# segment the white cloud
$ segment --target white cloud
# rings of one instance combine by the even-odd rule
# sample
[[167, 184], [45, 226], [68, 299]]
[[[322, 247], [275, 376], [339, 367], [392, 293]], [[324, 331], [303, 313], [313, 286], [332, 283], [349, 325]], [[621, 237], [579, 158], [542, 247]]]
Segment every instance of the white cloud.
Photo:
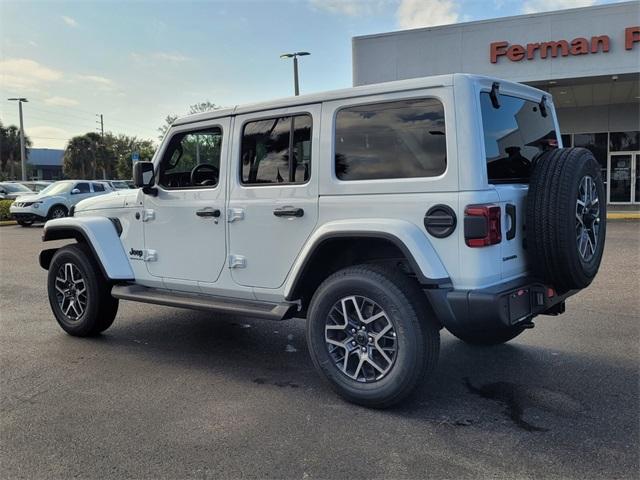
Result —
[[0, 85], [4, 90], [11, 89], [21, 91], [38, 91], [43, 84], [60, 80], [63, 76], [62, 72], [49, 68], [33, 60], [22, 58], [8, 58], [10, 59], [0, 60]]
[[32, 40], [31, 40], [27, 42], [29, 43], [28, 44], [33, 47], [37, 47], [38, 46], [37, 42], [36, 42]]
[[527, 14], [541, 12], [588, 6], [594, 5], [597, 0], [526, 0], [523, 4], [523, 13]]
[[32, 127], [27, 124], [25, 130], [26, 135], [29, 136], [33, 143], [33, 147], [38, 148], [52, 148], [61, 149], [65, 148], [67, 141], [72, 135], [68, 131], [61, 128], [54, 127], [43, 125], [34, 126]]
[[62, 15], [61, 18], [65, 24], [69, 26], [74, 28], [78, 27], [79, 24], [78, 23], [74, 18], [67, 16]]
[[179, 63], [191, 60], [191, 58], [178, 53], [162, 52], [157, 52], [153, 54], [153, 57], [159, 60], [169, 61], [172, 62]]
[[324, 10], [331, 13], [349, 16], [370, 15], [379, 11], [383, 8], [384, 5], [390, 2], [387, 0], [309, 0], [312, 6], [320, 10]]
[[79, 104], [77, 100], [65, 97], [58, 96], [54, 96], [44, 100], [44, 103], [48, 105], [66, 107], [75, 106]]
[[399, 27], [404, 28], [417, 28], [456, 23], [460, 17], [459, 6], [454, 0], [401, 0], [396, 16]]
[[96, 84], [103, 87], [108, 88], [114, 87], [114, 83], [111, 79], [104, 77], [96, 75], [76, 75], [76, 79], [83, 82], [87, 82]]

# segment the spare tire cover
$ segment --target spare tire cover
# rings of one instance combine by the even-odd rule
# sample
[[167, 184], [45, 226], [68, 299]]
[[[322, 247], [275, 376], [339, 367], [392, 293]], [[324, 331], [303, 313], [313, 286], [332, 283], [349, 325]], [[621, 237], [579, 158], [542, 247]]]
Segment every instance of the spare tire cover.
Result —
[[604, 248], [606, 231], [606, 206], [605, 191], [600, 166], [589, 150], [581, 148], [564, 148], [546, 151], [535, 160], [528, 193], [526, 219], [526, 247], [530, 268], [534, 275], [561, 292], [588, 287], [596, 274], [600, 264]]

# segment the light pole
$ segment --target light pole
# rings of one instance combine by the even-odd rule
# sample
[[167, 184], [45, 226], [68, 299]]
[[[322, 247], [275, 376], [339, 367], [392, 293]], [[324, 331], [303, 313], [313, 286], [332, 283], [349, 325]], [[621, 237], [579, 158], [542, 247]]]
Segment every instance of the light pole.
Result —
[[21, 160], [21, 176], [23, 181], [27, 180], [27, 176], [26, 155], [24, 133], [24, 131], [22, 105], [23, 102], [28, 102], [27, 98], [19, 97], [17, 98], [9, 98], [8, 101], [17, 101], [19, 105], [20, 134]]
[[294, 80], [294, 91], [296, 96], [300, 95], [299, 94], [299, 86], [298, 63], [298, 56], [307, 56], [311, 54], [308, 52], [297, 52], [293, 53], [286, 53], [281, 55], [280, 58], [293, 58]]

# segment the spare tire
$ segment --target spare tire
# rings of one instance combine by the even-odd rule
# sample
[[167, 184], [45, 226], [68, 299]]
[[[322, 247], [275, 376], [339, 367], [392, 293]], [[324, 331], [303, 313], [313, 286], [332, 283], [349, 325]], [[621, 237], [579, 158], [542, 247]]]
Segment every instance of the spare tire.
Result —
[[605, 191], [599, 164], [589, 150], [581, 148], [564, 148], [546, 151], [536, 159], [531, 177], [527, 201], [526, 224], [526, 246], [530, 268], [533, 274], [562, 293], [574, 289], [582, 289], [589, 285], [597, 273], [603, 253], [606, 233], [606, 210]]

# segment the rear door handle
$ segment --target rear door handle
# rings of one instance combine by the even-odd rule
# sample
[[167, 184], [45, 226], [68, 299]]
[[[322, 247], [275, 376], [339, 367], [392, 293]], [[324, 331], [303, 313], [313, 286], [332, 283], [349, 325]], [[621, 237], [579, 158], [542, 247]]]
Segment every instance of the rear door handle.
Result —
[[273, 214], [278, 217], [301, 217], [304, 215], [304, 211], [302, 208], [298, 208], [290, 206], [283, 207], [277, 208], [273, 210]]
[[200, 217], [210, 217], [219, 218], [221, 214], [220, 210], [219, 209], [215, 209], [211, 207], [207, 207], [196, 211], [196, 215]]

